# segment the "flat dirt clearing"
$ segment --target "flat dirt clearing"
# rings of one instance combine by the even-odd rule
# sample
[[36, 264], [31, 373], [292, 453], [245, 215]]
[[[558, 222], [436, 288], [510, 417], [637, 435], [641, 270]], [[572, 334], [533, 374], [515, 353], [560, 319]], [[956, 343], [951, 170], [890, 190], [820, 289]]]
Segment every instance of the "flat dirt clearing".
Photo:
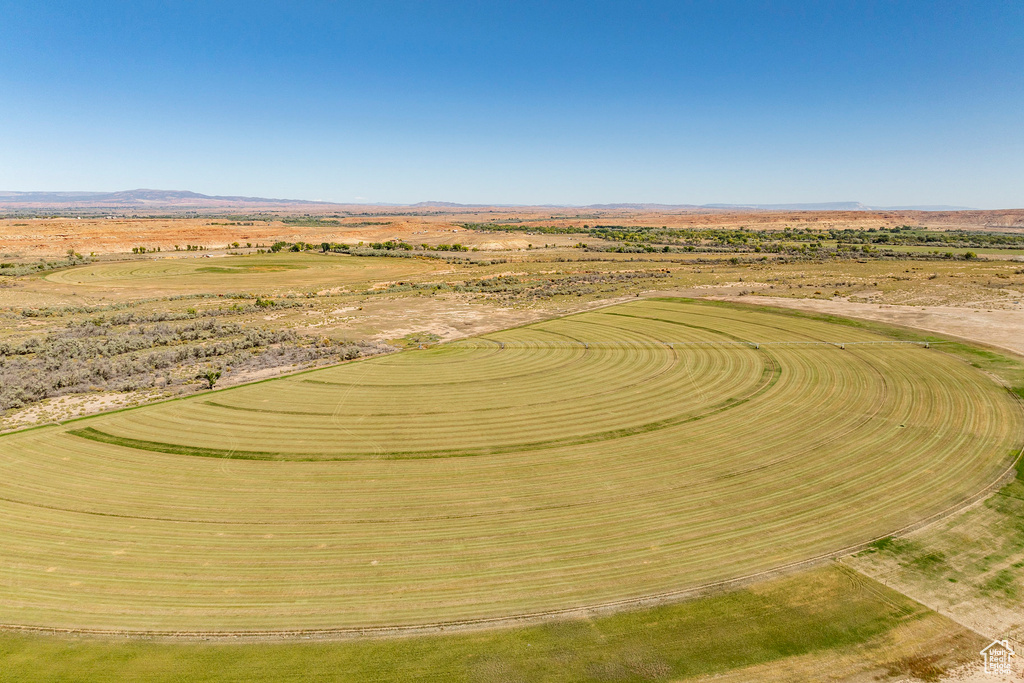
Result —
[[959, 306], [910, 306], [869, 304], [837, 300], [803, 299], [761, 296], [744, 298], [724, 296], [709, 297], [727, 301], [741, 301], [834, 315], [847, 316], [927, 330], [964, 339], [983, 341], [986, 345], [998, 347], [1019, 355], [1024, 355], [1024, 311], [999, 309], [989, 310]]
[[852, 326], [723, 305], [649, 299], [453, 343], [0, 437], [0, 539], [4, 544], [0, 623], [89, 629], [195, 631], [334, 629], [443, 622], [541, 613], [670, 593], [767, 570], [863, 543], [945, 510], [984, 489], [1004, 472], [1019, 445], [1021, 411], [1007, 391], [957, 357], [919, 346], [778, 344], [768, 342], [871, 342], [886, 338]]

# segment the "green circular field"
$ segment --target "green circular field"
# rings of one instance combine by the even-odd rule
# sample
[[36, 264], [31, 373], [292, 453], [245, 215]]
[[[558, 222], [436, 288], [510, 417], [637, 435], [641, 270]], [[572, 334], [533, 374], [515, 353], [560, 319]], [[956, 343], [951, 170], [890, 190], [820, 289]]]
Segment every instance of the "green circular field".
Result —
[[388, 281], [430, 272], [444, 267], [443, 263], [411, 258], [357, 257], [286, 252], [275, 254], [205, 258], [194, 255], [174, 254], [160, 259], [97, 263], [53, 272], [43, 276], [47, 281], [79, 287], [94, 287], [109, 290], [125, 289], [158, 292], [248, 291], [253, 290], [268, 291], [282, 289], [281, 273], [287, 271], [287, 289], [295, 290], [314, 287], [367, 286], [377, 281]]
[[[1022, 416], [1010, 394], [965, 362], [932, 347], [856, 344], [883, 339], [854, 326], [714, 305], [647, 300], [498, 333], [468, 342], [412, 351], [0, 438], [0, 623], [87, 629], [205, 631], [332, 629], [436, 623], [549, 612], [668, 594], [821, 556], [889, 533], [942, 512], [978, 493], [1004, 473], [1020, 443]], [[845, 341], [847, 346], [771, 343]]]

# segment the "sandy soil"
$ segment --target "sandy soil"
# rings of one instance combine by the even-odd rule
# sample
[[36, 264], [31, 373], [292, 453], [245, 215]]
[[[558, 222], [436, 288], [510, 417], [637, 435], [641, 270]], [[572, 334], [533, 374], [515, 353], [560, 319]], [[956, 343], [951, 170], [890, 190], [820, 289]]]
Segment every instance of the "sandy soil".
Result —
[[[567, 235], [527, 235], [523, 233], [484, 233], [464, 230], [456, 225], [426, 221], [379, 221], [382, 225], [352, 225], [310, 227], [287, 224], [280, 221], [257, 221], [252, 225], [240, 225], [202, 219], [86, 219], [59, 218], [43, 219], [0, 220], [0, 256], [29, 258], [64, 256], [69, 248], [84, 255], [126, 253], [138, 246], [162, 250], [154, 258], [176, 254], [175, 246], [200, 245], [209, 250], [236, 250], [242, 253], [252, 252], [259, 245], [268, 246], [278, 241], [311, 243], [332, 242], [352, 244], [398, 240], [418, 245], [460, 244], [481, 250], [526, 249], [531, 244], [553, 244], [569, 247], [576, 242]], [[240, 244], [239, 248], [230, 247], [235, 242]]]
[[[761, 304], [815, 312], [839, 315], [907, 326], [973, 341], [1000, 348], [1018, 355], [1024, 355], [1024, 310], [992, 310], [964, 307], [942, 306], [929, 306], [925, 307], [859, 303], [842, 300], [800, 299], [763, 296], [740, 296], [715, 294], [706, 298]], [[692, 295], [701, 293], [688, 290], [679, 295]]]
[[126, 393], [107, 392], [78, 395], [69, 395], [45, 400], [4, 416], [0, 413], [0, 433], [49, 422], [59, 421], [124, 407], [134, 402], [143, 402], [154, 398], [157, 392], [140, 392], [136, 394]]
[[623, 297], [554, 308], [504, 307], [452, 297], [437, 299], [424, 297], [420, 299], [405, 299], [373, 301], [365, 303], [358, 319], [346, 320], [343, 315], [334, 325], [330, 322], [324, 325], [324, 330], [347, 330], [354, 337], [367, 332], [372, 339], [387, 341], [418, 333], [432, 333], [444, 341], [479, 335], [525, 324], [615, 304], [636, 297]]
[[958, 669], [942, 679], [944, 681], [966, 683], [1019, 683], [1024, 677], [1024, 665], [1020, 662], [1024, 657], [1017, 656], [1014, 662], [1014, 673], [1007, 675], [1000, 675], [985, 673], [984, 668], [979, 655], [979, 662]]

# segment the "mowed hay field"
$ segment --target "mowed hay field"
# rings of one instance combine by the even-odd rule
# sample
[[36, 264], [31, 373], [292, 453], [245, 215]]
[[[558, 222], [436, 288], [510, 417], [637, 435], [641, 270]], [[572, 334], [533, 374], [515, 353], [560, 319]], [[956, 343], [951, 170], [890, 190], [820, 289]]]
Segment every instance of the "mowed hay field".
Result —
[[426, 624], [536, 614], [664, 595], [813, 558], [888, 534], [966, 500], [1000, 477], [1020, 448], [1022, 415], [1010, 393], [967, 363], [933, 346], [769, 344], [773, 342], [865, 342], [885, 339], [853, 326], [730, 306], [648, 299], [422, 350], [416, 350], [0, 437], [0, 623], [81, 629], [159, 631], [282, 631]]
[[192, 253], [168, 255], [157, 259], [99, 263], [49, 273], [40, 277], [50, 282], [82, 288], [86, 291], [109, 292], [123, 289], [141, 293], [201, 293], [231, 289], [235, 291], [269, 291], [282, 289], [282, 282], [286, 282], [286, 289], [299, 291], [312, 288], [357, 286], [362, 287], [377, 281], [391, 281], [444, 269], [444, 262], [418, 258], [374, 258], [289, 252], [272, 254], [205, 258]]

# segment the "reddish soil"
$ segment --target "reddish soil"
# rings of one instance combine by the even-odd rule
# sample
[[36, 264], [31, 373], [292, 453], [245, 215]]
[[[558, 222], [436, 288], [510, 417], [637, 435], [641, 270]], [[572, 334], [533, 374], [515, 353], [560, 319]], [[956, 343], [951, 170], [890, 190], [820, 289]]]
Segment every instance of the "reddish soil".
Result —
[[[875, 228], [902, 225], [920, 225], [939, 230], [964, 229], [999, 231], [1024, 231], [1024, 210], [937, 212], [902, 211], [898, 212], [844, 211], [822, 212], [743, 212], [716, 210], [569, 209], [531, 208], [344, 207], [318, 204], [307, 216], [323, 216], [322, 221], [336, 221], [341, 224], [298, 225], [281, 221], [285, 212], [265, 213], [262, 220], [234, 220], [222, 218], [139, 218], [119, 217], [9, 218], [0, 220], [0, 256], [33, 258], [63, 255], [70, 247], [83, 254], [125, 253], [137, 246], [173, 251], [175, 245], [197, 244], [210, 249], [222, 249], [235, 242], [268, 245], [278, 241], [318, 243], [324, 241], [356, 243], [397, 239], [416, 244], [460, 243], [483, 249], [525, 248], [529, 243], [571, 245], [577, 240], [571, 235], [528, 235], [531, 226], [637, 225], [682, 228], [724, 228], [777, 229], [785, 227], [840, 228]], [[499, 221], [522, 226], [522, 233], [478, 233], [459, 228], [462, 223], [485, 223]]]

